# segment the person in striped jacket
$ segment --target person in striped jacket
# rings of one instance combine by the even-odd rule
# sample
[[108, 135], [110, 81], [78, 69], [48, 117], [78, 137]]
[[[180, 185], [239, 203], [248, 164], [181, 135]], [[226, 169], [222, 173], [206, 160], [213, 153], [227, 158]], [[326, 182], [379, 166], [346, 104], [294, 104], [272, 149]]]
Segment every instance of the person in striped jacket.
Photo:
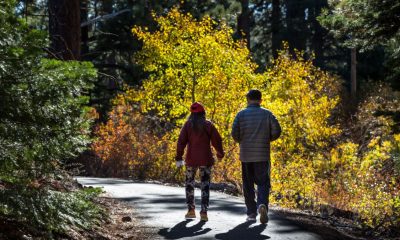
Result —
[[[256, 221], [257, 214], [260, 213], [260, 222], [264, 224], [268, 222], [268, 212], [269, 194], [271, 186], [270, 181], [270, 171], [271, 167], [270, 158], [270, 143], [279, 138], [281, 132], [281, 128], [279, 123], [275, 116], [268, 110], [260, 106], [262, 99], [262, 95], [259, 90], [253, 89], [248, 92], [246, 96], [248, 105], [245, 109], [241, 110], [236, 116], [233, 124], [231, 134], [234, 140], [240, 144], [240, 157], [242, 168], [242, 174], [243, 192], [247, 209], [247, 221]], [[254, 184], [257, 184], [257, 203], [255, 200], [255, 189]]]

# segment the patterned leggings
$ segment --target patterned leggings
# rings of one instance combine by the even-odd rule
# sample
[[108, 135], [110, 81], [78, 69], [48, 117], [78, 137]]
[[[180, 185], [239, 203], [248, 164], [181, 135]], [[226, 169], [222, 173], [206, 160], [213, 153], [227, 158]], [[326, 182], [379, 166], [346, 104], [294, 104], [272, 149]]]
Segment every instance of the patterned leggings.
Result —
[[188, 167], [187, 165], [186, 170], [186, 177], [185, 181], [186, 197], [186, 201], [189, 209], [194, 209], [195, 207], [194, 194], [195, 176], [198, 168], [199, 170], [200, 168], [201, 190], [201, 211], [207, 211], [209, 206], [209, 195], [210, 189], [211, 171], [211, 167], [202, 166], [200, 167]]

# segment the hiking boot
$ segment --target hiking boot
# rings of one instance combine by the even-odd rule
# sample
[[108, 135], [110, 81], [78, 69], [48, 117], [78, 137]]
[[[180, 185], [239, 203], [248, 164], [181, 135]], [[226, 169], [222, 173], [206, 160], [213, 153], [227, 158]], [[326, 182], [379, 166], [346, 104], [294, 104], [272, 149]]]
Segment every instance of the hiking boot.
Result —
[[195, 210], [193, 209], [189, 209], [185, 216], [186, 219], [195, 219], [196, 217]]
[[258, 211], [260, 215], [260, 221], [262, 224], [266, 224], [268, 221], [269, 220], [268, 217], [267, 212], [268, 214], [268, 209], [266, 205], [262, 204], [259, 207]]
[[256, 219], [256, 214], [250, 214], [248, 215], [247, 216], [246, 221], [250, 221], [253, 222], [254, 221], [255, 223]]
[[201, 221], [207, 222], [208, 220], [207, 212], [205, 211], [201, 211], [200, 213], [200, 217]]

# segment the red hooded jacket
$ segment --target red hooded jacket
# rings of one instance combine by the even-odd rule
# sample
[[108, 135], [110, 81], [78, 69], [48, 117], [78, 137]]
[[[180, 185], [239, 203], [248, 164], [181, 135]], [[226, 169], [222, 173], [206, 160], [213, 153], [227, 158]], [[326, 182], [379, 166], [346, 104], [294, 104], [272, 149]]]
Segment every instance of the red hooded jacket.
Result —
[[186, 158], [185, 162], [187, 166], [192, 167], [207, 166], [211, 166], [215, 163], [212, 155], [210, 143], [211, 143], [217, 153], [217, 158], [222, 158], [224, 155], [222, 144], [222, 139], [220, 135], [215, 127], [210, 121], [206, 120], [205, 125], [204, 131], [197, 132], [193, 130], [191, 122], [187, 121], [182, 128], [179, 137], [177, 145], [177, 149], [176, 160], [182, 160], [182, 159], [186, 145], [188, 146], [187, 149]]

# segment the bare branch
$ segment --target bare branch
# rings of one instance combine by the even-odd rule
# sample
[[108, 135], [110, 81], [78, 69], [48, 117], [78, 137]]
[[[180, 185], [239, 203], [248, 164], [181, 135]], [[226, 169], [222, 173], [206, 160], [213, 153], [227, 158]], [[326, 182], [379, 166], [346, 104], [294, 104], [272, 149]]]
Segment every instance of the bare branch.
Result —
[[121, 14], [126, 12], [130, 12], [132, 10], [126, 9], [113, 13], [96, 17], [85, 22], [81, 23], [81, 27], [83, 27], [91, 25], [99, 21], [102, 21], [108, 19], [113, 18]]

